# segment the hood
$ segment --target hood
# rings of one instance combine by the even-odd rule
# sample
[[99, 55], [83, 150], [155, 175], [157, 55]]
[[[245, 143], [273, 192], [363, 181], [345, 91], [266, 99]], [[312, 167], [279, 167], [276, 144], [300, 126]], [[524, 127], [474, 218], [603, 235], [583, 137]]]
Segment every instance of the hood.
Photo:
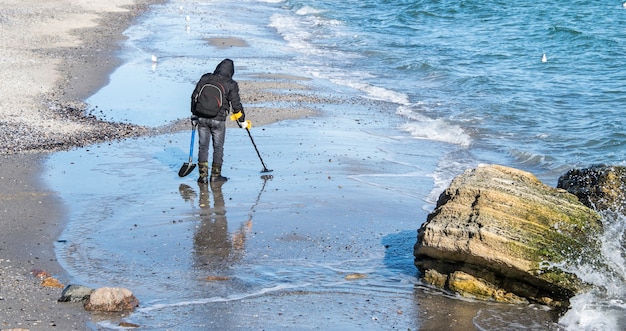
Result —
[[230, 78], [234, 75], [234, 64], [232, 60], [228, 59], [223, 59], [217, 66], [214, 72], [214, 74], [219, 75]]

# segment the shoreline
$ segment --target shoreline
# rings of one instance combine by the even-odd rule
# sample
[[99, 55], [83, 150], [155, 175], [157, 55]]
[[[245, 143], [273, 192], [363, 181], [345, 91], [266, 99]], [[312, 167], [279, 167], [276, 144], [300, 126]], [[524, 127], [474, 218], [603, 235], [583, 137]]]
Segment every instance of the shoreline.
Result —
[[[87, 0], [81, 0], [59, 10], [52, 1], [26, 0], [11, 7], [0, 5], [0, 26], [6, 34], [0, 40], [15, 47], [9, 49], [5, 56], [23, 59], [18, 66], [0, 53], [0, 81], [14, 81], [9, 85], [0, 83], [0, 91], [11, 97], [0, 101], [0, 132], [5, 133], [0, 140], [0, 199], [2, 206], [0, 241], [0, 330], [19, 328], [31, 330], [87, 330], [93, 316], [82, 308], [81, 303], [57, 303], [62, 289], [41, 286], [41, 280], [32, 274], [32, 270], [44, 270], [65, 285], [69, 285], [71, 276], [57, 262], [54, 245], [68, 220], [63, 201], [41, 181], [45, 161], [53, 152], [73, 149], [108, 141], [187, 130], [188, 120], [184, 119], [156, 128], [104, 121], [86, 114], [88, 105], [83, 101], [108, 83], [109, 75], [123, 62], [117, 56], [124, 39], [123, 33], [150, 5], [160, 3], [164, 0], [117, 0], [110, 4], [98, 7]], [[323, 102], [318, 97], [307, 95], [308, 88], [298, 82], [308, 80], [301, 77], [260, 74], [238, 79], [243, 100], [255, 100], [247, 103], [246, 114], [256, 127], [280, 121], [318, 115], [316, 110], [306, 106]], [[254, 103], [270, 103], [289, 101], [298, 104], [296, 108], [254, 107]], [[45, 27], [23, 35], [19, 32], [33, 20], [41, 20]], [[42, 78], [39, 89], [27, 90], [18, 88], [29, 84], [33, 73]], [[237, 38], [221, 38], [218, 42], [223, 45], [238, 44]], [[60, 31], [52, 39], [48, 31]], [[286, 95], [278, 91], [290, 90]], [[229, 127], [234, 127], [235, 123], [227, 123]]]
[[[161, 0], [119, 0], [104, 4], [94, 4], [84, 0], [60, 7], [55, 1], [26, 0], [0, 6], [0, 26], [3, 32], [0, 40], [9, 47], [0, 56], [0, 90], [5, 97], [0, 103], [0, 130], [3, 134], [0, 155], [0, 200], [2, 204], [0, 226], [0, 329], [57, 330], [86, 330], [92, 315], [82, 308], [82, 304], [57, 303], [62, 289], [42, 286], [41, 280], [32, 274], [31, 270], [44, 270], [62, 283], [67, 284], [69, 276], [56, 260], [54, 244], [62, 230], [66, 211], [59, 197], [41, 183], [44, 161], [52, 151], [87, 145], [104, 140], [122, 138], [142, 133], [133, 126], [102, 122], [84, 115], [82, 101], [107, 83], [109, 74], [122, 62], [115, 56], [124, 38], [122, 34], [149, 5], [162, 2]], [[42, 24], [33, 30], [30, 24], [35, 21]], [[34, 89], [27, 87], [37, 81]]]

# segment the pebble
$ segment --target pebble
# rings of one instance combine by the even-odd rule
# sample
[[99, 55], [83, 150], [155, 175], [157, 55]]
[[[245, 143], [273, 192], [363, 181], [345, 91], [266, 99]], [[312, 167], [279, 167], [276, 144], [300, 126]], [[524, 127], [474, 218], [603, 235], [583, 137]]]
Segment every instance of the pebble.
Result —
[[367, 276], [366, 274], [358, 273], [352, 273], [345, 276], [346, 281], [347, 280], [354, 280], [367, 278]]
[[48, 152], [66, 150], [76, 147], [82, 147], [101, 142], [140, 136], [148, 134], [149, 130], [145, 127], [124, 123], [105, 122], [85, 113], [86, 105], [79, 102], [71, 102], [54, 99], [48, 102], [56, 105], [51, 108], [52, 115], [59, 124], [66, 123], [79, 123], [82, 129], [66, 132], [62, 131], [55, 133], [48, 132], [45, 127], [34, 126], [28, 123], [17, 122], [13, 123], [0, 122], [0, 154], [12, 154], [24, 152], [39, 152], [44, 151]]

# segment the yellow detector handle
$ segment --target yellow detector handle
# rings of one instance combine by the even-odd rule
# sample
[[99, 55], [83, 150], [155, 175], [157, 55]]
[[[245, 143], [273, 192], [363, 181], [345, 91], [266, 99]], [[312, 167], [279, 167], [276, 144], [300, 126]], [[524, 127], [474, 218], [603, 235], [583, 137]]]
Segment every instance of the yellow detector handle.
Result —
[[250, 120], [246, 120], [245, 122], [238, 122], [238, 119], [242, 116], [242, 112], [238, 112], [230, 115], [230, 119], [233, 121], [237, 121], [237, 123], [240, 128], [249, 129], [252, 127], [252, 124]]
[[242, 112], [236, 112], [238, 113], [234, 113], [230, 115], [230, 119], [233, 121], [235, 121], [239, 119], [243, 114]]

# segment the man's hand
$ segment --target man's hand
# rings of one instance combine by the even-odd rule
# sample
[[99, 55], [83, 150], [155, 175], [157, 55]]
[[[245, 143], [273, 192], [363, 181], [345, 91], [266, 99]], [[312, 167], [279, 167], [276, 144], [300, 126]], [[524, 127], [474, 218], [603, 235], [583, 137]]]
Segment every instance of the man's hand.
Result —
[[242, 111], [237, 112], [232, 114], [230, 117], [230, 119], [234, 121], [237, 120], [241, 123], [245, 122], [245, 114], [242, 109]]

